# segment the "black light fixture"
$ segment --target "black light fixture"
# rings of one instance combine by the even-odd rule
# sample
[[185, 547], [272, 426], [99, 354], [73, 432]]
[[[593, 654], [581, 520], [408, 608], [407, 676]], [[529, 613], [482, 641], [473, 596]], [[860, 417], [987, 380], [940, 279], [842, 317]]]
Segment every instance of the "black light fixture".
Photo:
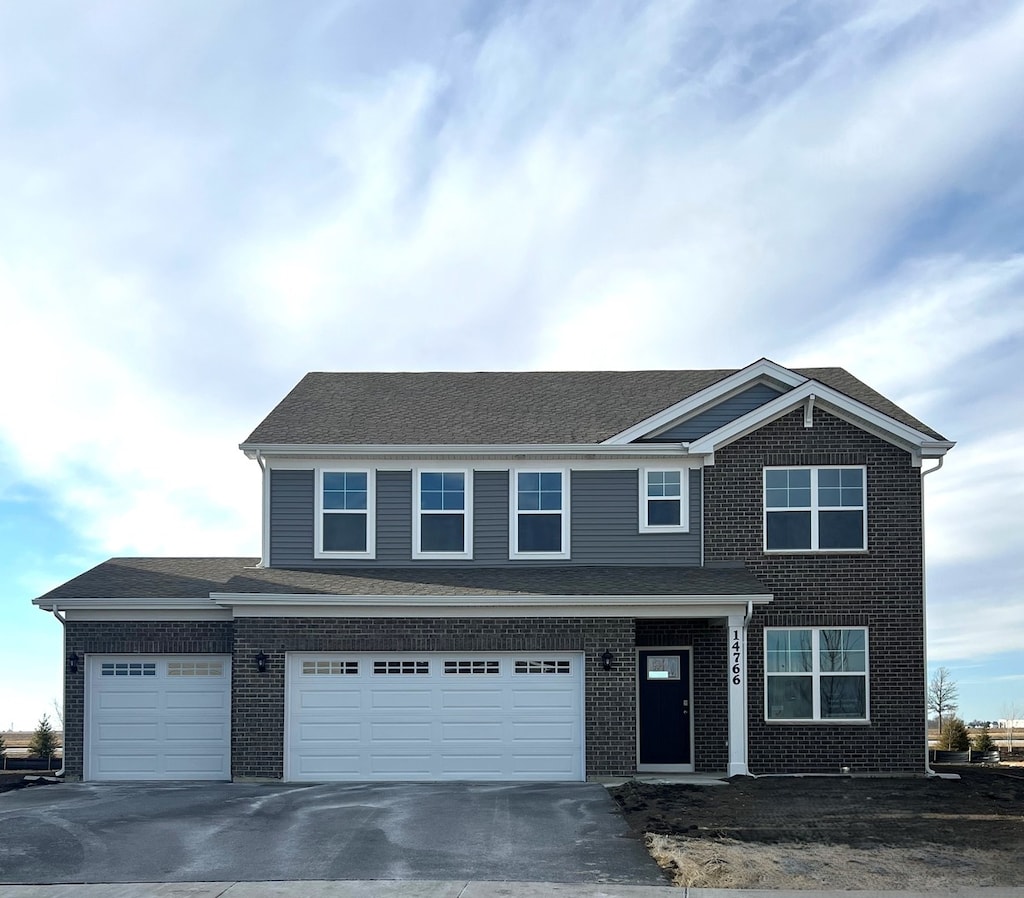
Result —
[[258, 673], [265, 673], [267, 670], [267, 664], [269, 657], [261, 650], [255, 657], [256, 666]]
[[69, 657], [69, 669], [70, 673], [75, 674], [79, 672], [79, 656], [76, 652], [72, 652]]
[[612, 668], [614, 657], [610, 651], [606, 650], [601, 656], [601, 660], [602, 666], [605, 671], [610, 671]]

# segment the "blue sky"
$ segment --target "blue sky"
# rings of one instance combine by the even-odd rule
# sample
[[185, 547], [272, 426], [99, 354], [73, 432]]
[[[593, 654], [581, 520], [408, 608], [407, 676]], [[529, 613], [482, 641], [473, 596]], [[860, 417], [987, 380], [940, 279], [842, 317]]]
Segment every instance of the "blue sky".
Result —
[[41, 3], [0, 6], [0, 602], [0, 726], [31, 727], [61, 691], [60, 624], [29, 604], [31, 598], [111, 555], [258, 554], [260, 477], [236, 446], [306, 370], [741, 367], [764, 355], [784, 365], [842, 365], [958, 443], [943, 470], [926, 480], [930, 662], [951, 668], [966, 717], [1002, 717], [1012, 702], [1024, 718], [1024, 531], [1017, 520], [1024, 501], [1024, 90], [1024, 3], [891, 0], [817, 3], [625, 2], [373, 2]]

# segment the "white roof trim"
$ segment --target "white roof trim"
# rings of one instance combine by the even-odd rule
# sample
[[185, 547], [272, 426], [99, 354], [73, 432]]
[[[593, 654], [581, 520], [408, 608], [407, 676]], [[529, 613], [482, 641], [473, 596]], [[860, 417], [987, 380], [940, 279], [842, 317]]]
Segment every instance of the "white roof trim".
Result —
[[808, 379], [767, 359], [761, 359], [658, 413], [603, 441], [602, 446], [619, 446], [630, 443], [666, 427], [706, 406], [721, 400], [758, 380], [771, 379], [793, 388]]
[[683, 443], [668, 443], [661, 445], [611, 445], [604, 443], [566, 444], [253, 444], [243, 443], [239, 446], [249, 458], [280, 456], [302, 457], [317, 456], [345, 457], [352, 456], [381, 456], [417, 458], [479, 456], [489, 457], [542, 456], [562, 456], [567, 455], [584, 457], [631, 456], [678, 456], [686, 454]]
[[690, 453], [710, 455], [718, 448], [740, 438], [800, 406], [811, 396], [815, 396], [815, 407], [822, 408], [822, 402], [832, 407], [842, 416], [875, 432], [880, 436], [902, 447], [917, 450], [923, 457], [940, 457], [953, 446], [954, 442], [937, 440], [818, 381], [808, 380], [799, 386], [689, 444]]
[[33, 605], [50, 612], [55, 608], [62, 610], [86, 609], [132, 610], [194, 611], [216, 611], [220, 608], [209, 596], [203, 597], [103, 597], [91, 597], [37, 598], [32, 600]]
[[232, 607], [235, 617], [283, 616], [288, 617], [456, 617], [471, 613], [476, 617], [668, 617], [672, 618], [725, 617], [750, 604], [763, 605], [772, 601], [772, 595], [759, 595], [551, 596], [416, 596], [265, 594], [215, 594], [211, 597], [221, 604]]

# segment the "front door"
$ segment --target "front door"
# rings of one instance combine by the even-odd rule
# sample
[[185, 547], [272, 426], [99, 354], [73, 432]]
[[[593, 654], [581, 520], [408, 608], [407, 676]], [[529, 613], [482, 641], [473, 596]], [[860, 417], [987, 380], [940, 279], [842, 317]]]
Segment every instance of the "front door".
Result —
[[690, 679], [690, 649], [641, 649], [638, 653], [638, 770], [692, 770], [692, 743]]

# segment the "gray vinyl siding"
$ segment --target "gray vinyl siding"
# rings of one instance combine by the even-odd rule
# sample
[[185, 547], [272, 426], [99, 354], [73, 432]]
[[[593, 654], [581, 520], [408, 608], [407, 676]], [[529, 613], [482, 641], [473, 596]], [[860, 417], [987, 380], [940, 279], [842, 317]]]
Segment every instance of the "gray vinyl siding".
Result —
[[[377, 473], [376, 559], [370, 560], [315, 559], [314, 554], [315, 475], [312, 470], [271, 470], [271, 566], [313, 568], [392, 566], [420, 567], [542, 565], [544, 561], [509, 560], [509, 476], [507, 471], [476, 471], [474, 475], [474, 560], [412, 560], [412, 472], [382, 471]], [[571, 473], [571, 559], [552, 560], [556, 564], [700, 565], [701, 471], [690, 471], [689, 494], [690, 529], [688, 533], [639, 533], [638, 471], [576, 471]]]
[[696, 440], [770, 401], [781, 395], [780, 391], [764, 384], [754, 386], [678, 424], [655, 437], [652, 441], [689, 441]]
[[690, 525], [688, 533], [639, 533], [639, 484], [637, 471], [572, 471], [571, 524], [571, 544], [572, 564], [700, 565], [700, 470], [692, 470], [689, 482], [689, 505]]

